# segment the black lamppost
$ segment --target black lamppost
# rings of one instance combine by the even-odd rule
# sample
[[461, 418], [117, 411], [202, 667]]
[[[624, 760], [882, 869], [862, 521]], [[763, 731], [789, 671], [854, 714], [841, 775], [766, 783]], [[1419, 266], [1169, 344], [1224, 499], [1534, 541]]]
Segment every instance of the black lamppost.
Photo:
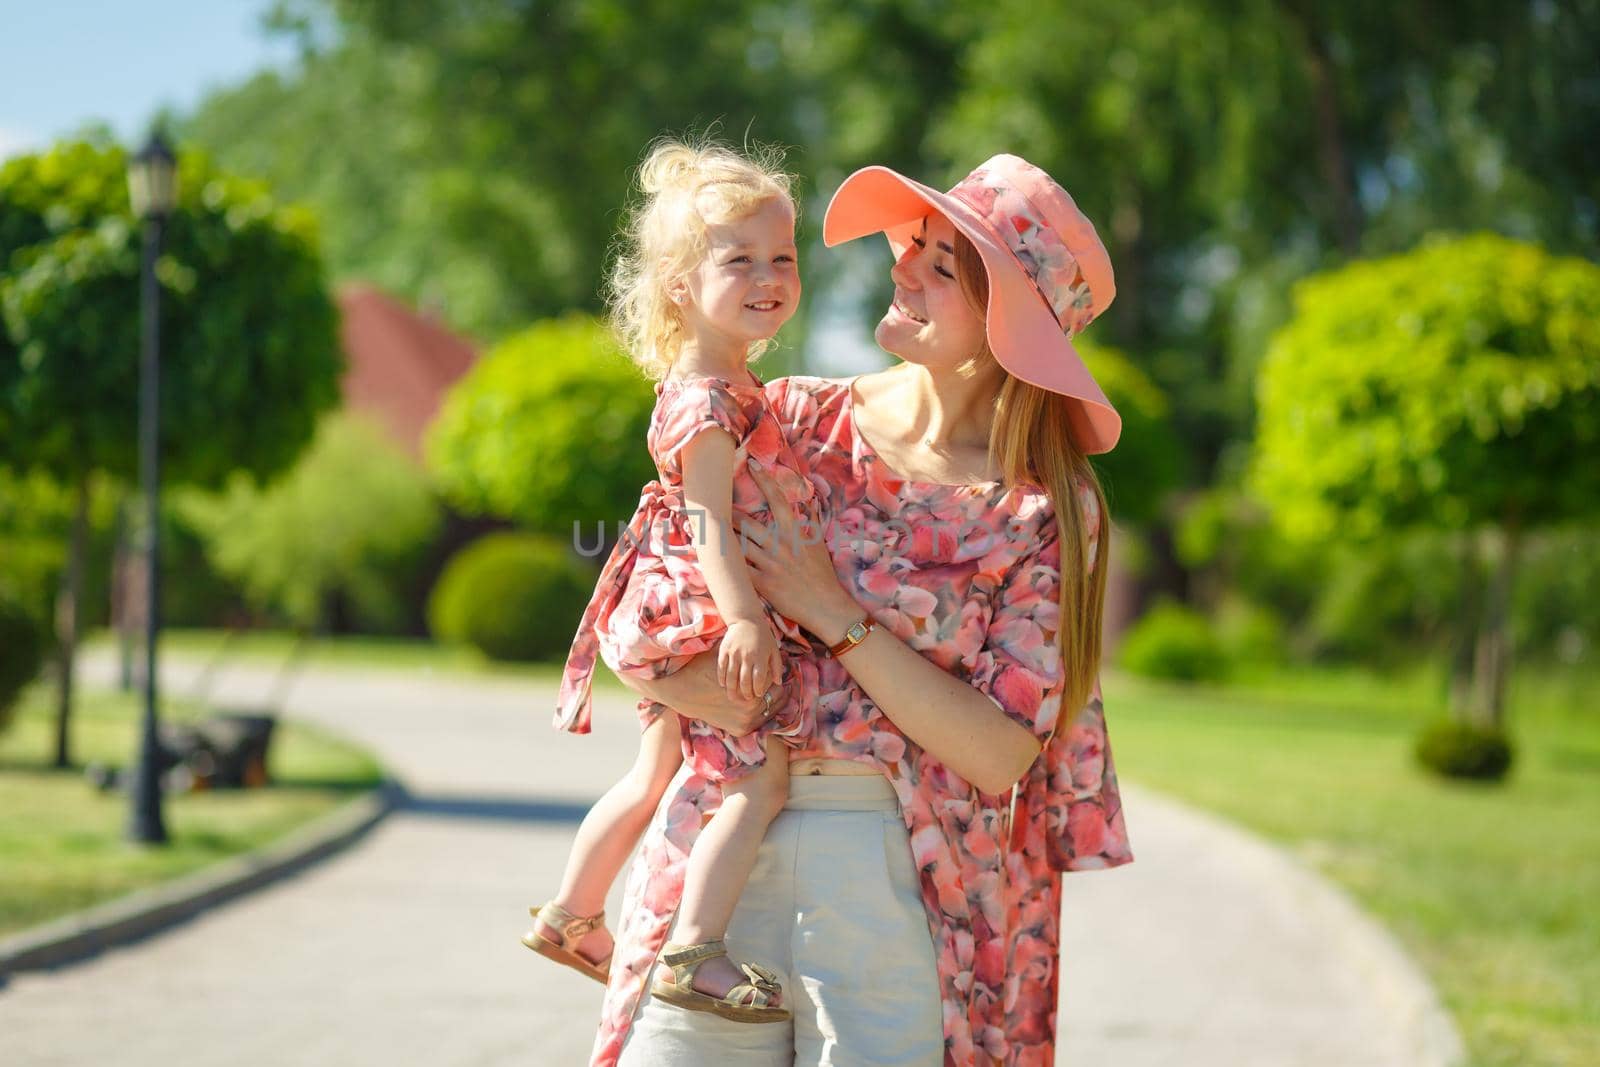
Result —
[[159, 844], [168, 840], [162, 816], [160, 777], [162, 771], [157, 726], [157, 654], [160, 616], [159, 543], [160, 456], [159, 449], [159, 288], [155, 271], [164, 224], [176, 201], [175, 155], [159, 133], [153, 133], [143, 149], [131, 161], [129, 171], [130, 198], [134, 214], [143, 221], [143, 248], [141, 278], [142, 357], [141, 361], [140, 466], [147, 513], [145, 536], [146, 595], [144, 696], [141, 742], [132, 785], [128, 837], [137, 842]]

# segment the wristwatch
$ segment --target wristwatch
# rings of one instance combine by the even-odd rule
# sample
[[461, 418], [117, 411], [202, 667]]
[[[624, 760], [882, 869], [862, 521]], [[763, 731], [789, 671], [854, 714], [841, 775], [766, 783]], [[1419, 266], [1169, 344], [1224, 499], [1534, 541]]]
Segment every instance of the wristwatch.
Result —
[[829, 647], [828, 651], [831, 656], [838, 657], [854, 648], [863, 642], [868, 635], [876, 628], [876, 622], [869, 616], [865, 616], [850, 626], [846, 631], [843, 640]]

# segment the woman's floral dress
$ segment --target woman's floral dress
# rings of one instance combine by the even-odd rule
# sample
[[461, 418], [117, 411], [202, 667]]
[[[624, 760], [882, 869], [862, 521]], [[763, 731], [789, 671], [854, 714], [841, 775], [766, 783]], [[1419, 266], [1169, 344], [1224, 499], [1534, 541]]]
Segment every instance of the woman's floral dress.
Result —
[[[725, 430], [736, 443], [732, 501], [735, 513], [763, 524], [771, 519], [766, 499], [747, 471], [752, 465], [777, 482], [793, 508], [804, 508], [814, 500], [814, 488], [769, 406], [762, 383], [752, 376], [742, 383], [708, 377], [672, 379], [659, 383], [646, 442], [659, 477], [644, 488], [638, 507], [607, 562], [583, 616], [564, 670], [555, 717], [556, 727], [583, 734], [590, 730], [592, 676], [598, 658], [614, 671], [652, 678], [671, 674], [718, 642], [727, 629], [699, 568], [696, 549], [706, 543], [708, 517], [685, 506], [681, 457], [683, 448], [703, 431]], [[764, 738], [773, 733], [792, 745], [805, 744], [814, 722], [807, 707], [792, 705], [756, 732], [737, 739], [696, 720], [683, 720], [685, 753], [696, 774], [717, 782], [743, 776], [765, 761]], [[792, 621], [768, 609], [786, 663], [810, 649], [805, 635]], [[645, 724], [664, 707], [646, 700], [639, 705]]]
[[[824, 504], [828, 545], [840, 580], [877, 622], [942, 668], [974, 685], [1047, 743], [1013, 795], [985, 795], [902, 735], [836, 661], [813, 644], [811, 654], [794, 659], [796, 697], [816, 713], [815, 734], [792, 755], [852, 759], [880, 768], [896, 788], [921, 880], [942, 995], [947, 1066], [966, 1067], [993, 1062], [1012, 1067], [1046, 1067], [1053, 1063], [1059, 957], [1060, 871], [1113, 867], [1131, 860], [1098, 691], [1085, 708], [1061, 709], [1062, 672], [1057, 641], [1060, 552], [1053, 509], [1039, 488], [919, 483], [896, 478], [854, 431], [849, 383], [795, 376], [768, 384], [767, 396]], [[682, 893], [685, 857], [721, 799], [717, 785], [685, 766], [669, 787], [631, 871], [592, 1065], [614, 1066]], [[1093, 534], [1100, 520], [1092, 493], [1081, 494]]]

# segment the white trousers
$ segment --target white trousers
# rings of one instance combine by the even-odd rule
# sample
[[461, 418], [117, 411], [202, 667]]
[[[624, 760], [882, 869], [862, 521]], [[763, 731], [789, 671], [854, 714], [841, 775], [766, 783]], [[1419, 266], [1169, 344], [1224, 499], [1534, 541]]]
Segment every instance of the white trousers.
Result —
[[647, 995], [642, 1001], [621, 1056], [619, 1067], [697, 1067], [731, 1065], [770, 1067], [940, 1067], [943, 1061], [942, 1012], [933, 947], [907, 834], [892, 787], [882, 776], [792, 776], [788, 804], [768, 829], [753, 872], [734, 913], [726, 939], [732, 960], [764, 964], [783, 980], [783, 1003], [793, 1011], [792, 1023], [740, 1023], [659, 1003]]

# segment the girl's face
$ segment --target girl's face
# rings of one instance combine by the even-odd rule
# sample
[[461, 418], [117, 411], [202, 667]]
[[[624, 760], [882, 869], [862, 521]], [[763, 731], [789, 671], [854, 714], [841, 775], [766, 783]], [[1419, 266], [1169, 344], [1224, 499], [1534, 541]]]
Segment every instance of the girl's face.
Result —
[[794, 235], [794, 211], [787, 199], [768, 200], [747, 217], [707, 226], [707, 253], [698, 266], [685, 277], [672, 293], [682, 307], [688, 331], [702, 346], [736, 352], [741, 362], [745, 348], [752, 342], [771, 338], [795, 311], [801, 292]]
[[893, 302], [874, 332], [879, 347], [907, 361], [932, 368], [955, 368], [978, 354], [986, 339], [984, 320], [968, 301], [955, 274], [954, 227], [942, 214], [933, 214], [924, 219], [923, 227], [890, 271], [896, 287]]

